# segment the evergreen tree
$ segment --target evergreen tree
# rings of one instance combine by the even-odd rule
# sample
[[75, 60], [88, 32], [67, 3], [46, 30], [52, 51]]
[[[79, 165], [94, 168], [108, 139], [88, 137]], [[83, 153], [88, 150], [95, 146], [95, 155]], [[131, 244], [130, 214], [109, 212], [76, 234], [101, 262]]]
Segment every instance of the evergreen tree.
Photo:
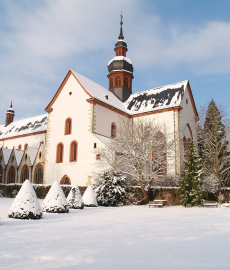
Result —
[[117, 171], [107, 171], [98, 176], [94, 185], [94, 191], [95, 191], [98, 203], [103, 206], [118, 206], [122, 205], [122, 200], [125, 196], [127, 192], [127, 189], [126, 178], [121, 172]]
[[84, 204], [83, 200], [81, 196], [80, 190], [77, 184], [74, 184], [67, 198], [67, 201], [70, 208], [77, 209], [82, 209], [84, 208]]
[[184, 162], [185, 166], [185, 170], [182, 172], [179, 190], [178, 191], [179, 194], [181, 199], [180, 201], [181, 205], [185, 206], [185, 207], [189, 204], [195, 205], [199, 205], [201, 203], [202, 195], [201, 183], [203, 175], [202, 162], [197, 153], [196, 147], [193, 141], [190, 141], [188, 145], [187, 156]]
[[206, 114], [204, 125], [203, 137], [204, 145], [204, 149], [202, 158], [205, 170], [205, 174], [210, 175], [208, 174], [213, 174], [218, 180], [218, 184], [219, 194], [221, 186], [227, 179], [229, 175], [230, 171], [230, 157], [228, 151], [229, 141], [227, 137], [228, 132], [226, 127], [223, 122], [222, 116], [218, 108], [213, 100], [209, 104]]

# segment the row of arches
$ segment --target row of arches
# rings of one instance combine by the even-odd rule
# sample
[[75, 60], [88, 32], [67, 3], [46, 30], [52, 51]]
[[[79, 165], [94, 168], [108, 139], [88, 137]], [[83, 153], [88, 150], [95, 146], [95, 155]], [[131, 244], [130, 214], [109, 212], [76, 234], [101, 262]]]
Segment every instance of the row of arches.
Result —
[[123, 81], [123, 86], [122, 84], [120, 76], [117, 76], [115, 79], [115, 83], [112, 77], [110, 80], [110, 89], [112, 89], [114, 87], [120, 87], [124, 86], [122, 87], [127, 88], [129, 87], [129, 82], [127, 77], [125, 77]]
[[[77, 161], [78, 145], [77, 141], [73, 141], [70, 143], [69, 162], [75, 162]], [[64, 145], [61, 141], [57, 146], [56, 155], [56, 163], [63, 163], [64, 153]]]
[[[23, 148], [24, 150], [25, 151], [28, 145], [29, 144], [25, 143]], [[23, 145], [19, 144], [17, 149], [22, 150], [22, 146]], [[40, 144], [44, 144], [44, 141], [41, 141]], [[7, 148], [7, 147], [6, 146], [6, 148]]]
[[[42, 184], [43, 182], [43, 165], [40, 163], [38, 163], [35, 168], [34, 175], [34, 183], [37, 184]], [[16, 181], [16, 170], [14, 166], [11, 166], [8, 172], [7, 181], [8, 185], [10, 183], [15, 183]], [[28, 165], [25, 164], [22, 169], [21, 172], [20, 179], [20, 183], [22, 183], [27, 179], [29, 179], [29, 169]]]

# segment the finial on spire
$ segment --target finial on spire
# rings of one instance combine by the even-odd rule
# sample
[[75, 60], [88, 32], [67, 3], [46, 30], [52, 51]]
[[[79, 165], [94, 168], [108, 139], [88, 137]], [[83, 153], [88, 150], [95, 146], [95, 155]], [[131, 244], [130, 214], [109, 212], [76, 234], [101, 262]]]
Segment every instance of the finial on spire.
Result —
[[11, 103], [10, 108], [12, 108], [12, 100]]
[[121, 19], [120, 24], [120, 34], [118, 38], [119, 39], [124, 39], [122, 25], [123, 23], [122, 18], [123, 20], [122, 12], [121, 10], [121, 16], [120, 14]]

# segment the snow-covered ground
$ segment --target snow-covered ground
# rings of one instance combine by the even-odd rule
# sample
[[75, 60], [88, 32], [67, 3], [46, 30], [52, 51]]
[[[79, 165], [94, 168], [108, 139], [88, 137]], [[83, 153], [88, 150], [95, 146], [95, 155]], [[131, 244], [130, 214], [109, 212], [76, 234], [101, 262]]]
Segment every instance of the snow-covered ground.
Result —
[[19, 220], [7, 218], [7, 212], [14, 199], [0, 198], [0, 215], [2, 219], [0, 223], [0, 269], [55, 269], [108, 270], [117, 269], [121, 270], [160, 269], [181, 269], [185, 270], [210, 269], [230, 269], [230, 209], [225, 207], [213, 208], [185, 208], [178, 206], [162, 208], [148, 208], [148, 206], [131, 206], [112, 208], [99, 207], [95, 208], [86, 208], [82, 210], [71, 210], [67, 214], [44, 213], [42, 220]]

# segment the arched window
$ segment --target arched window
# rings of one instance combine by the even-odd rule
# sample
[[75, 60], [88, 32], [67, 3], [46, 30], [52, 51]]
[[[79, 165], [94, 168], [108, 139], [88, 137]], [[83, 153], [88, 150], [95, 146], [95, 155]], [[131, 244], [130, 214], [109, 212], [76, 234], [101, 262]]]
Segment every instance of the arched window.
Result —
[[110, 89], [113, 88], [113, 79], [111, 77], [110, 82]]
[[12, 166], [11, 166], [8, 173], [8, 181], [6, 182], [11, 183], [15, 183], [15, 168]]
[[117, 87], [121, 86], [121, 80], [119, 76], [117, 77], [116, 78], [116, 86], [119, 86]]
[[26, 150], [26, 149], [28, 145], [29, 144], [25, 144], [24, 146], [24, 150]]
[[63, 163], [63, 157], [64, 151], [64, 147], [63, 143], [59, 143], [57, 146], [56, 158], [56, 162], [59, 163]]
[[72, 119], [71, 118], [67, 118], [65, 122], [65, 135], [71, 134], [72, 132]]
[[111, 125], [111, 138], [115, 138], [117, 134], [117, 128], [115, 123], [113, 122]]
[[23, 183], [25, 180], [29, 179], [29, 167], [25, 164], [22, 169], [21, 174], [21, 181], [19, 182]]
[[124, 87], [127, 88], [128, 88], [128, 78], [126, 76], [124, 79]]
[[34, 183], [37, 184], [43, 184], [43, 167], [41, 163], [38, 163], [35, 169], [34, 176]]
[[71, 142], [70, 147], [70, 162], [76, 162], [77, 160], [78, 143], [76, 141], [72, 141], [74, 142]]
[[22, 147], [20, 143], [18, 146], [18, 149], [21, 149]]
[[3, 168], [0, 164], [0, 183], [2, 183], [3, 179]]
[[61, 185], [71, 185], [71, 181], [70, 178], [66, 175], [64, 175], [60, 182]]

